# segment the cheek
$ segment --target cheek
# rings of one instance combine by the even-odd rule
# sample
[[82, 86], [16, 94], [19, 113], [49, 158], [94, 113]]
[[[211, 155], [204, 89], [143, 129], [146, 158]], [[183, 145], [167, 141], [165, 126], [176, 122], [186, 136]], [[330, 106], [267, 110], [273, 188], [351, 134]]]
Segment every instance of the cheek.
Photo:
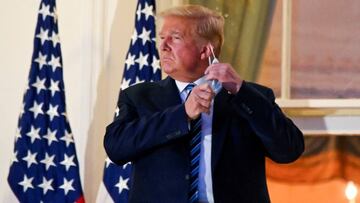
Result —
[[191, 50], [190, 49], [182, 48], [181, 49], [175, 50], [174, 50], [175, 52], [173, 53], [176, 53], [176, 57], [178, 58], [178, 62], [186, 63], [190, 60], [191, 60], [193, 54]]
[[183, 63], [190, 64], [192, 64], [198, 61], [199, 59], [199, 53], [195, 50], [191, 49], [187, 49], [186, 51], [180, 53], [179, 56], [183, 59]]

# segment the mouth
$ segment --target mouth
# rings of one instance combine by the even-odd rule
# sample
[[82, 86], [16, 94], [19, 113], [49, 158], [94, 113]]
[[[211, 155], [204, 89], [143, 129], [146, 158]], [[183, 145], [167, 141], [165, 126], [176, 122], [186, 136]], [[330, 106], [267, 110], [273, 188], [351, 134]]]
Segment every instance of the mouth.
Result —
[[161, 62], [170, 62], [174, 60], [170, 57], [160, 57]]

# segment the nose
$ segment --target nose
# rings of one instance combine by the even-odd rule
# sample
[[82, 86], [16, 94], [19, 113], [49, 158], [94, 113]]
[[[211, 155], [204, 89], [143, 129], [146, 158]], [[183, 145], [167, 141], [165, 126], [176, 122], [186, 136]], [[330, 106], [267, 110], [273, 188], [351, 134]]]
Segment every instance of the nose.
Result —
[[170, 51], [171, 49], [169, 45], [169, 38], [167, 37], [162, 37], [160, 41], [160, 43], [159, 47], [161, 51]]

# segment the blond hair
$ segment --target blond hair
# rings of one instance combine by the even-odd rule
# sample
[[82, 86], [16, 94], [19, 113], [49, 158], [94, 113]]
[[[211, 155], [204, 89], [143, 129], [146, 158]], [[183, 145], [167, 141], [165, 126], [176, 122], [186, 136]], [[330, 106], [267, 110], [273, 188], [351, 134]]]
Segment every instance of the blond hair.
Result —
[[201, 37], [210, 42], [214, 48], [215, 54], [219, 56], [224, 39], [224, 34], [223, 30], [224, 26], [224, 19], [222, 15], [214, 11], [202, 6], [198, 5], [184, 5], [182, 6], [174, 7], [164, 11], [159, 14], [159, 18], [165, 18], [169, 16], [180, 17], [191, 19], [195, 20], [196, 24], [195, 25], [195, 30], [196, 34]]

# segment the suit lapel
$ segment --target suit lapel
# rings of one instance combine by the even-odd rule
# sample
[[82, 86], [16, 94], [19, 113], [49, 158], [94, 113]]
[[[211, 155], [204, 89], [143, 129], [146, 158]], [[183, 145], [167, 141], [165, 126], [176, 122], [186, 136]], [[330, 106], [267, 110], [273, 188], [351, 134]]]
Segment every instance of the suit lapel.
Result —
[[161, 87], [161, 91], [159, 91], [158, 99], [157, 97], [156, 99], [160, 102], [158, 102], [160, 107], [165, 108], [177, 105], [182, 103], [180, 95], [174, 79], [167, 77], [167, 78], [162, 81], [161, 81], [160, 85]]
[[215, 97], [214, 105], [214, 109], [212, 125], [212, 136], [211, 159], [211, 165], [212, 173], [214, 173], [214, 169], [221, 155], [222, 149], [227, 133], [228, 127], [230, 123], [230, 118], [228, 110], [229, 101], [230, 97], [226, 90], [222, 89], [220, 93]]

